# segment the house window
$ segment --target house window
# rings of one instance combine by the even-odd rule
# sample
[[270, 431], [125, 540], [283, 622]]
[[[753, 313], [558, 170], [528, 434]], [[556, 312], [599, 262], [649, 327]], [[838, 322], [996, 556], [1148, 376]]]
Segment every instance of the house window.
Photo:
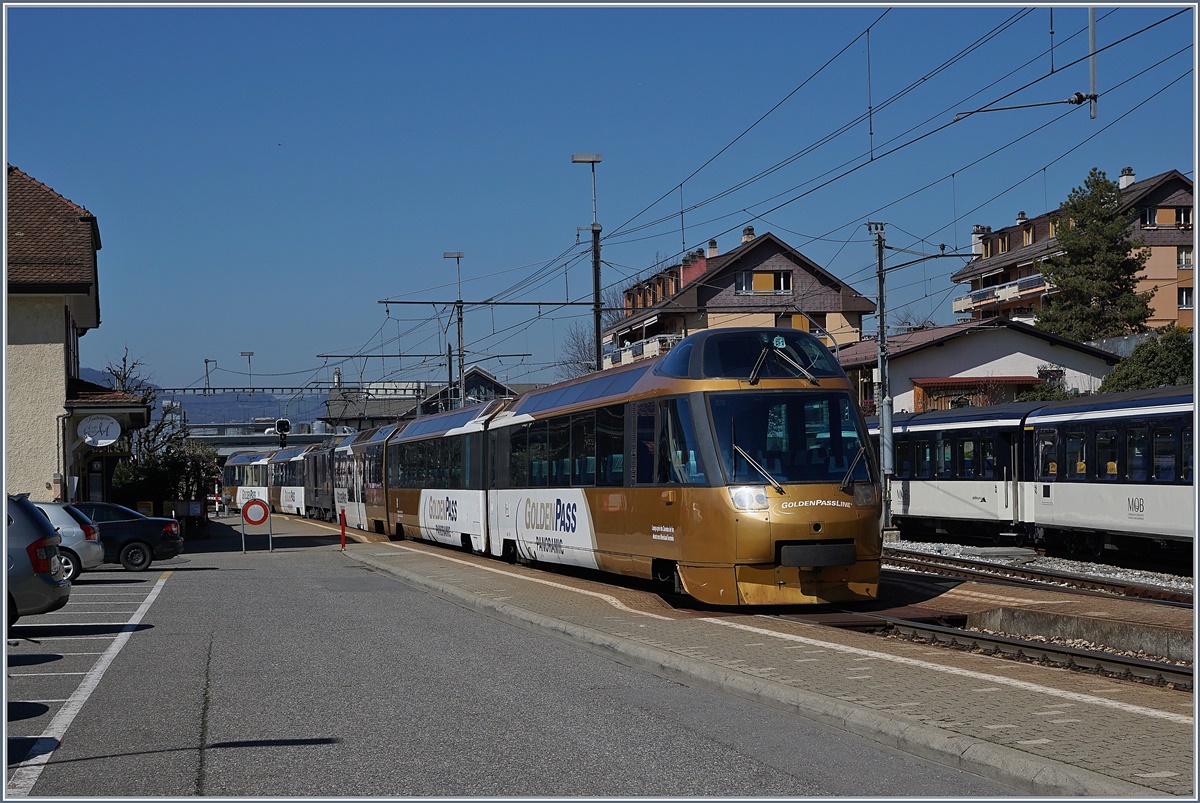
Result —
[[1157, 208], [1153, 207], [1149, 207], [1142, 210], [1141, 223], [1142, 228], [1149, 229], [1153, 229], [1157, 228]]
[[1194, 305], [1194, 288], [1190, 287], [1180, 287], [1178, 290], [1178, 303], [1179, 309], [1193, 309]]
[[986, 259], [992, 256], [993, 250], [991, 241], [985, 239], [982, 243], [982, 257]]
[[789, 271], [776, 271], [774, 274], [774, 292], [777, 294], [792, 294], [792, 273]]
[[1194, 252], [1192, 244], [1191, 245], [1179, 246], [1177, 250], [1178, 256], [1178, 268], [1181, 270], [1192, 270], [1194, 267]]
[[1002, 234], [997, 239], [999, 253], [1005, 253], [1009, 251], [1009, 234]]
[[753, 294], [753, 274], [749, 271], [735, 272], [735, 294]]
[[1034, 244], [1034, 231], [1032, 225], [1031, 227], [1025, 228], [1023, 232], [1023, 245], [1028, 246]]
[[1175, 224], [1180, 228], [1191, 228], [1193, 224], [1193, 211], [1191, 207], [1180, 207], [1175, 209]]
[[1049, 222], [1048, 236], [1051, 238], [1057, 237], [1058, 224], [1057, 220], [1052, 219]]

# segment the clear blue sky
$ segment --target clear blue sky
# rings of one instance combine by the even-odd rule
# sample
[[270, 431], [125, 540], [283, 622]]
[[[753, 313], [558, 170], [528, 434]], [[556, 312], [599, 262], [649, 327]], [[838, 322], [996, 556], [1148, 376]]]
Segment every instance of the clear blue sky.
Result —
[[[383, 306], [380, 299], [451, 301], [457, 296], [455, 262], [442, 253], [462, 250], [462, 297], [468, 302], [492, 299], [546, 301], [545, 308], [467, 308], [466, 359], [511, 382], [555, 381], [556, 341], [572, 324], [590, 326], [590, 309], [553, 307], [553, 303], [591, 300], [590, 234], [592, 202], [590, 169], [570, 163], [572, 152], [602, 153], [596, 180], [605, 283], [623, 285], [715, 237], [722, 252], [735, 247], [745, 224], [776, 235], [874, 299], [874, 249], [865, 221], [885, 222], [888, 244], [922, 253], [969, 248], [972, 224], [1000, 227], [1056, 207], [1097, 166], [1114, 179], [1129, 165], [1141, 179], [1175, 168], [1193, 178], [1196, 149], [1194, 6], [1097, 8], [1099, 118], [1083, 107], [1061, 104], [976, 114], [953, 123], [959, 111], [1057, 101], [1089, 90], [1087, 8], [899, 7], [561, 8], [6, 8], [5, 159], [99, 217], [101, 326], [82, 338], [82, 364], [101, 370], [126, 349], [161, 387], [203, 386], [207, 357], [213, 386], [296, 385], [329, 380], [337, 364], [348, 381], [444, 379], [437, 359], [321, 358], [320, 354], [443, 354], [456, 337], [446, 306]], [[949, 323], [958, 260], [940, 259], [890, 273], [888, 311]], [[917, 257], [893, 252], [891, 264]]]

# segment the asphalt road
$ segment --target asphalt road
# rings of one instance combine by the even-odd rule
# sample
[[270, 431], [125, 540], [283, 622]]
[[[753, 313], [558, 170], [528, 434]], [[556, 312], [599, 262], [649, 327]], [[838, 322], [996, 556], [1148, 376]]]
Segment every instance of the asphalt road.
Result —
[[250, 537], [245, 555], [237, 530], [214, 524], [209, 540], [190, 541], [186, 555], [134, 574], [115, 567], [82, 575], [63, 611], [22, 620], [8, 633], [8, 796], [786, 796], [1013, 796], [1018, 790], [921, 760], [784, 712], [709, 689], [687, 686], [623, 664], [566, 640], [492, 619], [345, 558], [332, 537], [305, 522], [277, 520], [269, 553], [265, 536]]

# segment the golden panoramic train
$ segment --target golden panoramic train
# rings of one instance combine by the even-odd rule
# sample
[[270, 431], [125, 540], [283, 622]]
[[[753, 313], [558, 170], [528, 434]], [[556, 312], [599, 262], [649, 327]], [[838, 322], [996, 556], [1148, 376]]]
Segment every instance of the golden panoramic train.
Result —
[[873, 598], [877, 594], [881, 548], [881, 503], [877, 468], [863, 420], [847, 378], [831, 353], [814, 336], [792, 329], [744, 328], [703, 331], [689, 336], [664, 355], [501, 400], [378, 428], [305, 453], [298, 492], [307, 515], [335, 519], [344, 516], [348, 525], [385, 536], [436, 541], [512, 561], [570, 565], [660, 581], [669, 589], [717, 606], [811, 604]]

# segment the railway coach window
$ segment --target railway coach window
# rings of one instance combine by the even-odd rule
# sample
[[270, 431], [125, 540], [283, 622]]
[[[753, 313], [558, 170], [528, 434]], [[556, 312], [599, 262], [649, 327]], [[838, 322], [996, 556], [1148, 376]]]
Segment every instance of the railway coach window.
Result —
[[1073, 432], [1066, 434], [1064, 476], [1069, 479], [1085, 479], [1087, 474], [1084, 433], [1080, 432]]
[[1096, 457], [1096, 479], [1107, 481], [1113, 481], [1117, 479], [1118, 475], [1117, 456], [1118, 458], [1117, 435], [1116, 430], [1098, 430], [1095, 439], [1096, 447], [1095, 451]]
[[529, 445], [528, 441], [530, 424], [524, 424], [512, 428], [509, 437], [509, 480], [512, 487], [526, 487], [529, 483]]
[[926, 479], [931, 476], [931, 453], [930, 442], [927, 440], [917, 440], [914, 445], [914, 452], [913, 459], [917, 478]]
[[1176, 477], [1176, 465], [1177, 459], [1175, 430], [1157, 427], [1154, 431], [1153, 443], [1154, 461], [1153, 479], [1158, 482], [1174, 482]]
[[966, 438], [960, 438], [957, 443], [958, 451], [958, 460], [957, 475], [961, 478], [975, 478], [977, 469], [976, 443], [974, 439]]
[[1131, 428], [1126, 431], [1126, 449], [1128, 478], [1132, 481], [1143, 481], [1147, 479], [1149, 446], [1147, 429], [1140, 428]]
[[935, 476], [939, 478], [948, 478], [953, 476], [952, 448], [952, 444], [949, 438], [938, 438], [935, 454]]
[[596, 461], [599, 473], [598, 485], [619, 487], [624, 485], [623, 461], [624, 457], [624, 406], [618, 405], [599, 409], [596, 415]]
[[909, 439], [905, 438], [898, 438], [895, 442], [894, 466], [897, 478], [910, 478], [912, 475], [911, 445]]
[[1185, 426], [1182, 430], [1182, 436], [1181, 440], [1183, 459], [1183, 466], [1181, 475], [1184, 482], [1190, 484], [1193, 482], [1193, 435], [1191, 426]]
[[593, 486], [596, 481], [595, 472], [597, 451], [596, 432], [596, 414], [592, 410], [586, 413], [571, 415], [571, 473], [570, 484], [574, 486]]
[[1058, 440], [1057, 433], [1052, 430], [1042, 430], [1037, 433], [1038, 475], [1042, 480], [1052, 480], [1057, 478], [1058, 470], [1057, 454], [1058, 448]]

